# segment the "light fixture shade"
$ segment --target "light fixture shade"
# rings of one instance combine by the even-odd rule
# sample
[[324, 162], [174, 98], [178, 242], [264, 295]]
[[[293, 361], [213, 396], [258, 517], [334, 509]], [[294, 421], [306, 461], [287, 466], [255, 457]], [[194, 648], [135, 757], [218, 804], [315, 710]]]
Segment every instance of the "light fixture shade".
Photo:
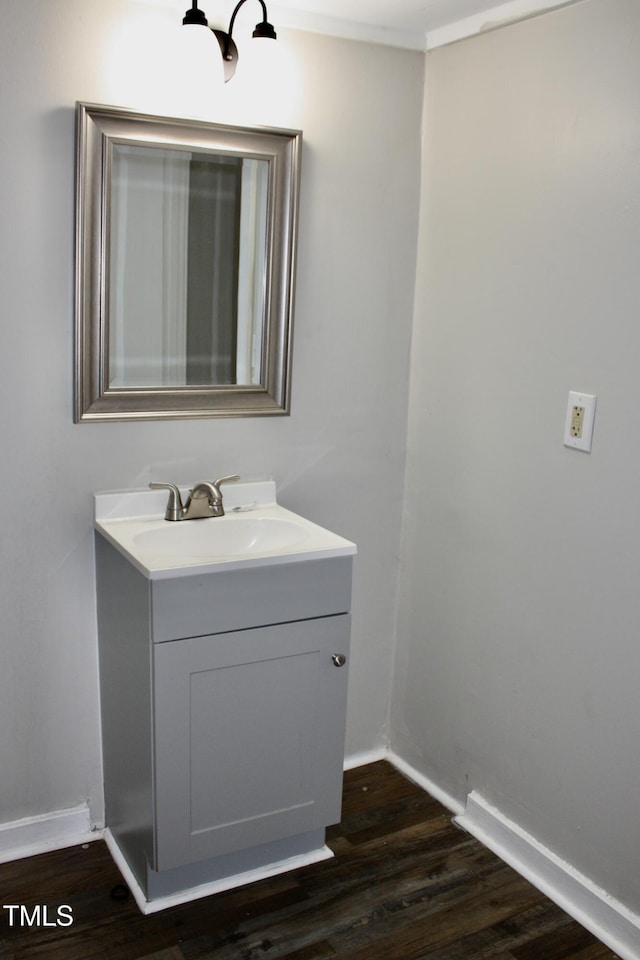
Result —
[[201, 92], [198, 88], [202, 87], [208, 90], [212, 88], [221, 88], [224, 81], [222, 60], [218, 44], [213, 32], [207, 25], [203, 25], [196, 21], [184, 22], [179, 31], [179, 44], [176, 53], [178, 58], [177, 71], [180, 78], [184, 81], [195, 91]]
[[279, 54], [278, 46], [268, 34], [253, 32], [253, 39], [242, 45], [238, 68], [239, 72], [257, 89], [263, 85], [265, 89], [269, 89], [277, 69]]

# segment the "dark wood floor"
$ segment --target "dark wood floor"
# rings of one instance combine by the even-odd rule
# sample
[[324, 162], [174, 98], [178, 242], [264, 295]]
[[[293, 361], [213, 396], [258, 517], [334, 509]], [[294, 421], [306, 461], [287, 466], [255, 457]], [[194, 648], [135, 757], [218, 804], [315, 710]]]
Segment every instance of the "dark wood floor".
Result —
[[328, 831], [328, 843], [336, 854], [332, 860], [144, 918], [130, 896], [124, 903], [112, 900], [111, 891], [122, 880], [102, 841], [0, 866], [1, 904], [25, 904], [31, 912], [36, 905], [48, 905], [47, 918], [51, 924], [62, 904], [72, 907], [72, 926], [9, 926], [7, 908], [0, 911], [0, 960], [295, 960], [482, 960], [614, 960], [615, 955], [475, 840], [452, 825], [448, 811], [383, 761], [346, 773], [342, 823]]

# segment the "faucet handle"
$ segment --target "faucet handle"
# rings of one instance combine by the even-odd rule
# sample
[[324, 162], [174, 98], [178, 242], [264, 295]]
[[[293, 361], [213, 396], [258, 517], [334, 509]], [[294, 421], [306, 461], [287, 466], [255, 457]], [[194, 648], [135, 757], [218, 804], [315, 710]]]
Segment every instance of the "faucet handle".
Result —
[[166, 482], [153, 481], [149, 483], [150, 489], [169, 489], [169, 496], [165, 516], [166, 520], [176, 521], [182, 519], [183, 510], [184, 510], [179, 489], [175, 484]]
[[216, 480], [212, 481], [213, 486], [218, 492], [218, 494], [221, 498], [222, 496], [219, 489], [221, 484], [228, 482], [238, 481], [241, 479], [239, 475], [228, 475], [230, 476], [225, 476]]

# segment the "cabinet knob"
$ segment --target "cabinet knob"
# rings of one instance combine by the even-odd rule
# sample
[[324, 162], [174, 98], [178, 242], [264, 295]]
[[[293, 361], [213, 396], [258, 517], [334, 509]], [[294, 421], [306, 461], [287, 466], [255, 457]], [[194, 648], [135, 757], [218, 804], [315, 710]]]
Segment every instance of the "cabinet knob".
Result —
[[337, 667], [341, 667], [345, 665], [347, 659], [345, 655], [341, 654], [333, 654], [332, 657], [333, 664]]

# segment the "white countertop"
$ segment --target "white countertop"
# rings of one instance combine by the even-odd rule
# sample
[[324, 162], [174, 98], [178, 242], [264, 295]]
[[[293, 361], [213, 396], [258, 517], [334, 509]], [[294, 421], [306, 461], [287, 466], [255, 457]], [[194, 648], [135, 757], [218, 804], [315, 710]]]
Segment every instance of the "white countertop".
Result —
[[[145, 576], [151, 580], [206, 574], [218, 571], [271, 565], [356, 554], [355, 544], [278, 505], [274, 481], [259, 481], [227, 483], [223, 489], [225, 517], [182, 521], [166, 521], [164, 517], [169, 491], [141, 490], [95, 493], [95, 528]], [[189, 488], [180, 488], [184, 502]]]

